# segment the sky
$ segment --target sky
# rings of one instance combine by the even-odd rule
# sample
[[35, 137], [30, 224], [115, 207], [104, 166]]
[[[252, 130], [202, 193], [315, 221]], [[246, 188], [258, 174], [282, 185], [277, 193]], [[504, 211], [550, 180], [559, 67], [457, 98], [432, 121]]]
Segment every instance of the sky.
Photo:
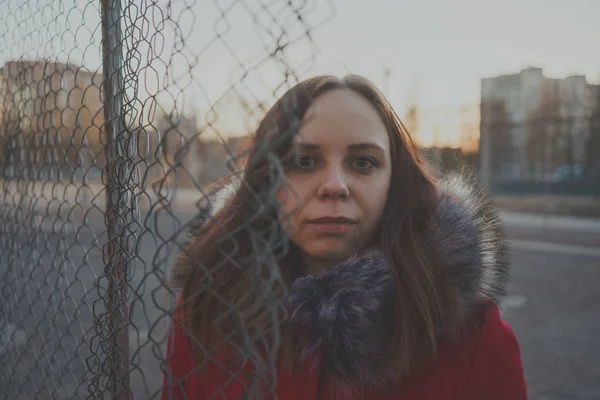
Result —
[[[450, 106], [478, 101], [480, 78], [518, 71], [527, 66], [541, 66], [547, 76], [560, 77], [572, 74], [586, 74], [590, 80], [596, 81], [600, 72], [600, 1], [584, 0], [509, 0], [498, 1], [478, 0], [401, 0], [389, 1], [370, 1], [370, 12], [365, 12], [358, 2], [349, 1], [337, 7], [337, 20], [323, 27], [319, 41], [328, 51], [333, 59], [344, 60], [350, 68], [372, 76], [375, 81], [381, 81], [381, 71], [387, 64], [393, 72], [388, 86], [394, 101], [401, 102], [403, 96], [414, 84], [420, 102], [425, 106], [436, 107]], [[338, 36], [336, 32], [343, 32], [343, 40]]]
[[[248, 119], [239, 104], [240, 98], [254, 108], [259, 102], [269, 106], [292, 82], [275, 90], [285, 79], [285, 72], [291, 70], [301, 79], [321, 73], [340, 75], [355, 73], [365, 75], [383, 90], [401, 116], [411, 104], [418, 105], [426, 119], [434, 120], [440, 115], [454, 115], [461, 106], [473, 106], [479, 103], [480, 78], [515, 72], [530, 66], [542, 67], [546, 76], [559, 78], [574, 74], [585, 74], [589, 82], [597, 83], [600, 76], [600, 0], [371, 0], [367, 1], [347, 0], [212, 0], [157, 0], [155, 7], [150, 0], [123, 1], [128, 7], [123, 15], [128, 25], [137, 27], [129, 31], [124, 46], [126, 79], [133, 84], [127, 93], [149, 121], [158, 110], [169, 111], [175, 107], [182, 114], [198, 113], [201, 126], [210, 121], [219, 133], [234, 135], [242, 133], [255, 124], [258, 117]], [[22, 3], [18, 0], [9, 0], [0, 4], [0, 65], [10, 59], [48, 57], [83, 65], [90, 70], [101, 70], [99, 0], [47, 0]], [[286, 65], [267, 55], [274, 49], [274, 37], [283, 32], [281, 27], [294, 40], [286, 47]], [[437, 138], [446, 144], [454, 144], [458, 139], [454, 120], [437, 127]], [[431, 132], [421, 132], [421, 142], [432, 141]], [[293, 12], [293, 7], [301, 9], [302, 23]], [[215, 111], [209, 110], [221, 98]], [[444, 122], [453, 118], [440, 117]], [[312, 42], [306, 33], [308, 26]]]

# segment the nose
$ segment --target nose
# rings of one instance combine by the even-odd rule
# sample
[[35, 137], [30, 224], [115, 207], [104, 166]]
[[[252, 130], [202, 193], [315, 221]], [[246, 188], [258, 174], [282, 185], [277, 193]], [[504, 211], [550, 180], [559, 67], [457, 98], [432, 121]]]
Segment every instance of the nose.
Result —
[[327, 198], [344, 199], [349, 196], [349, 190], [348, 185], [344, 176], [343, 171], [341, 171], [337, 168], [331, 168], [327, 170], [326, 169], [324, 178], [320, 185], [318, 190], [318, 194], [319, 198], [323, 199]]

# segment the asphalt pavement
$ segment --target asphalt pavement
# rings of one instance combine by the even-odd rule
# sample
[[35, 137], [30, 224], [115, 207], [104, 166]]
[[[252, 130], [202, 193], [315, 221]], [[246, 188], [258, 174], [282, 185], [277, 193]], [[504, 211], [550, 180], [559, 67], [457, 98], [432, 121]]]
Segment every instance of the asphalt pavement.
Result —
[[[0, 295], [3, 300], [0, 310], [0, 399], [55, 399], [88, 398], [90, 387], [96, 399], [108, 396], [112, 384], [103, 374], [110, 366], [103, 361], [110, 349], [101, 346], [111, 333], [106, 292], [109, 282], [105, 264], [104, 216], [98, 211], [81, 220], [71, 217], [67, 223], [50, 219], [37, 220], [37, 226], [28, 226], [26, 220], [0, 227], [1, 269]], [[502, 312], [505, 319], [513, 328], [520, 343], [530, 399], [537, 400], [579, 399], [583, 400], [600, 399], [600, 224], [594, 221], [538, 217], [503, 213], [511, 238], [513, 273], [509, 294]], [[168, 322], [167, 311], [173, 307], [173, 298], [166, 289], [167, 269], [178, 249], [177, 243], [182, 237], [181, 224], [189, 219], [191, 213], [160, 213], [144, 216], [132, 227], [131, 246], [136, 248], [127, 297], [132, 303], [131, 324], [128, 329], [131, 387], [136, 399], [157, 399], [162, 377], [160, 361], [163, 357]], [[97, 330], [93, 322], [97, 320], [104, 321]]]

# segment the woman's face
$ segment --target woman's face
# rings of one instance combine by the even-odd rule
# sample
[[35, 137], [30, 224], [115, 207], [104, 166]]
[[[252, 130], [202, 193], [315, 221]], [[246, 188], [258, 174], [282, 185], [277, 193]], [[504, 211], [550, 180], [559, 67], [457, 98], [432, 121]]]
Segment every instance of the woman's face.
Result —
[[311, 106], [304, 117], [301, 130], [296, 137], [291, 161], [286, 166], [286, 174], [289, 184], [277, 194], [281, 210], [279, 218], [286, 234], [303, 252], [305, 267], [310, 268], [320, 268], [345, 259], [368, 244], [378, 226], [387, 198], [391, 177], [391, 163], [389, 137], [386, 128], [375, 107], [360, 95], [348, 89], [338, 89], [323, 94]]

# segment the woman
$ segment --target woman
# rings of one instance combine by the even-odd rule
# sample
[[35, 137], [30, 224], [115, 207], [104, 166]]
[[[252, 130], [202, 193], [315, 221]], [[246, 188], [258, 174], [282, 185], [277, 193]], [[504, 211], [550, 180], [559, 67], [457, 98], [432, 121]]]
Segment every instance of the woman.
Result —
[[172, 276], [173, 285], [182, 291], [169, 341], [163, 399], [246, 398], [311, 399], [502, 399], [521, 400], [527, 397], [518, 343], [510, 327], [501, 319], [498, 307], [505, 292], [509, 268], [503, 230], [495, 210], [482, 192], [458, 176], [435, 180], [427, 171], [413, 141], [383, 95], [368, 80], [354, 75], [341, 79], [323, 75], [298, 84], [277, 101], [257, 129], [240, 181], [232, 177], [214, 194], [212, 206], [192, 224], [191, 238], [177, 259]]

